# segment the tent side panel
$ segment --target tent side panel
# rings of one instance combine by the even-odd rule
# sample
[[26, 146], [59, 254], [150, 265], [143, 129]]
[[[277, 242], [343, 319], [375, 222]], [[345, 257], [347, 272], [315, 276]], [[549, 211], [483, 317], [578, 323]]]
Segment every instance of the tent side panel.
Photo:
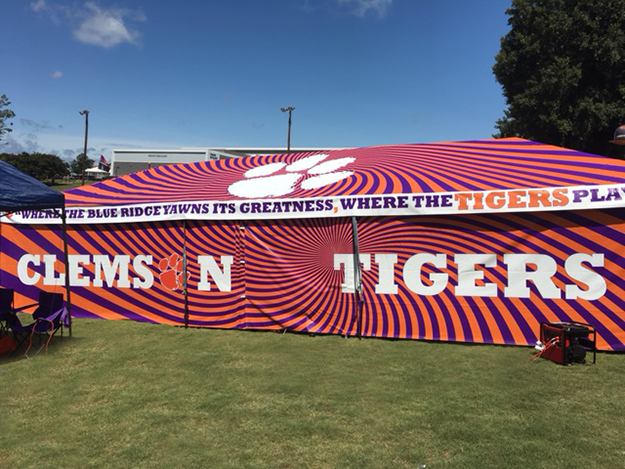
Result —
[[[70, 226], [68, 230], [70, 284], [72, 292], [72, 314], [76, 317], [96, 317], [106, 319], [129, 319], [137, 321], [180, 325], [184, 323], [184, 299], [181, 285], [180, 264], [182, 249], [183, 230], [181, 223], [145, 223], [141, 224], [107, 224], [82, 227], [77, 225]], [[2, 251], [11, 259], [10, 265], [3, 265], [3, 277], [8, 276], [14, 280], [9, 286], [20, 292], [29, 292], [33, 289], [56, 290], [62, 291], [64, 283], [64, 273], [61, 228], [57, 226], [5, 225]]]
[[242, 249], [242, 241], [243, 233], [239, 224], [235, 222], [186, 221], [186, 247], [188, 278], [188, 325], [196, 327], [209, 327], [235, 329], [242, 329], [246, 327], [244, 312], [244, 265], [239, 261], [243, 258]]
[[131, 319], [136, 321], [171, 324], [182, 324], [184, 319], [182, 291], [176, 269], [182, 249], [183, 230], [180, 223], [161, 223], [88, 225], [84, 227], [72, 226], [68, 233], [70, 252], [70, 282], [75, 315], [93, 315], [106, 319]]
[[[625, 209], [438, 217], [370, 217], [357, 220], [363, 283], [362, 331], [364, 336], [503, 344], [531, 345], [536, 341], [541, 321], [578, 321], [592, 324], [598, 331], [598, 346], [604, 350], [625, 350], [625, 259]], [[186, 321], [181, 258], [186, 247], [188, 267], [188, 317], [190, 326], [234, 328], [285, 329], [315, 333], [357, 334], [357, 320], [354, 298], [353, 239], [349, 218], [245, 222], [175, 222], [73, 226], [68, 231], [73, 315], [182, 325]], [[64, 263], [60, 226], [2, 225], [1, 285], [16, 290], [18, 306], [35, 301], [39, 289], [64, 292]]]
[[541, 322], [577, 321], [592, 324], [598, 330], [598, 346], [605, 350], [625, 350], [625, 263], [622, 256], [625, 245], [625, 210], [614, 210], [441, 217], [369, 218], [359, 220], [360, 252], [370, 266], [363, 271], [364, 309], [364, 335], [371, 336], [502, 344], [533, 345], [537, 339]]
[[48, 226], [42, 225], [36, 227], [14, 225], [2, 223], [2, 236], [0, 240], [1, 258], [0, 273], [0, 287], [15, 289], [15, 306], [20, 307], [38, 302], [38, 292], [42, 289], [52, 292], [65, 294], [64, 269], [64, 258], [61, 226], [55, 225]]
[[348, 280], [352, 271], [347, 264], [353, 259], [353, 247], [351, 226], [348, 218], [334, 219], [285, 220], [248, 223], [245, 230], [245, 286], [247, 326], [251, 328], [280, 329], [323, 334], [356, 334], [356, 326], [354, 306], [353, 281]]

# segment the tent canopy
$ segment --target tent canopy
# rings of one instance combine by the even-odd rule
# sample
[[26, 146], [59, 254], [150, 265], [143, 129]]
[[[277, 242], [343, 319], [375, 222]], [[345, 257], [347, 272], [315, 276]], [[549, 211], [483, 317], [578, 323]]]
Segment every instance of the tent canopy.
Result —
[[183, 164], [161, 166], [66, 191], [67, 205], [114, 205], [201, 200], [211, 201], [272, 198], [311, 198], [329, 196], [354, 196], [378, 194], [423, 193], [500, 190], [554, 186], [569, 186], [625, 183], [625, 161], [618, 160], [516, 138], [471, 141], [379, 146], [328, 151], [323, 153], [298, 153], [256, 156]]
[[65, 195], [50, 188], [44, 184], [20, 171], [11, 165], [3, 161], [0, 161], [0, 180], [2, 183], [0, 186], [0, 211], [9, 212], [20, 210], [32, 210], [63, 207]]
[[[261, 155], [240, 158], [161, 166], [90, 185], [65, 191], [69, 224], [156, 221], [188, 219], [216, 220], [321, 218], [349, 216], [374, 216], [437, 215], [521, 211], [546, 211], [625, 206], [625, 161], [618, 160], [516, 138], [381, 146], [293, 154]], [[22, 220], [31, 224], [32, 217]]]
[[101, 174], [109, 174], [109, 172], [107, 171], [102, 170], [97, 167], [93, 167], [85, 170], [86, 173]]

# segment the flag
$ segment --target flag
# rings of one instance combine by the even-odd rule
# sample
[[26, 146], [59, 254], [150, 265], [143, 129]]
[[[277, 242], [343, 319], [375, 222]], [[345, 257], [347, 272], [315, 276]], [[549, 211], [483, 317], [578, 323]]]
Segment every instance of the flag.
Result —
[[101, 155], [98, 167], [100, 170], [109, 171], [110, 171], [110, 165], [106, 159], [103, 155]]

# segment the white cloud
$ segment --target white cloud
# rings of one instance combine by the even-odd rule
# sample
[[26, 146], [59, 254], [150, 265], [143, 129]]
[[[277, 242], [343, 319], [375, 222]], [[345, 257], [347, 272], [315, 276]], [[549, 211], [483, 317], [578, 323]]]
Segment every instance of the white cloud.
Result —
[[[83, 123], [80, 116], [76, 115], [80, 122], [73, 127], [74, 133], [67, 132], [63, 125], [53, 124], [47, 121], [38, 121], [22, 118], [16, 120], [13, 132], [4, 135], [0, 143], [0, 153], [6, 152], [16, 154], [23, 152], [33, 153], [35, 152], [59, 155], [63, 160], [71, 160], [83, 151], [84, 142]], [[114, 148], [180, 148], [180, 142], [172, 142], [145, 140], [135, 140], [116, 137], [102, 136], [96, 131], [90, 133], [88, 140], [88, 156], [95, 161], [102, 154], [108, 157]]]
[[47, 16], [52, 22], [60, 25], [62, 18], [72, 17], [72, 12], [71, 8], [65, 6], [52, 4], [53, 5], [48, 4], [45, 0], [37, 0], [30, 2], [30, 9], [39, 14]]
[[37, 12], [41, 12], [45, 10], [47, 6], [46, 5], [45, 0], [36, 0], [38, 1], [31, 2], [30, 6], [33, 11]]
[[31, 134], [40, 132], [45, 131], [53, 130], [56, 128], [46, 121], [35, 121], [31, 119], [21, 118], [19, 121], [20, 126], [27, 130]]
[[73, 28], [73, 35], [78, 41], [88, 44], [106, 48], [110, 48], [125, 43], [136, 45], [140, 44], [141, 33], [130, 23], [146, 21], [146, 16], [140, 11], [113, 7], [107, 8], [101, 7], [95, 2], [90, 1], [79, 7], [48, 3], [44, 0], [37, 0], [30, 3], [31, 10], [39, 14], [48, 16], [55, 24], [66, 23]]
[[141, 21], [145, 19], [143, 15], [134, 13], [129, 10], [112, 8], [113, 9], [102, 9], [92, 2], [84, 4], [87, 9], [85, 18], [78, 28], [74, 31], [74, 35], [78, 40], [82, 42], [107, 48], [113, 47], [122, 43], [139, 44], [140, 34], [137, 30], [130, 28], [125, 21], [127, 18]]
[[393, 0], [337, 0], [339, 6], [347, 9], [352, 14], [359, 17], [363, 17], [370, 11], [376, 12], [379, 17], [381, 18], [385, 16], [387, 11], [393, 3]]
[[57, 70], [56, 70], [52, 72], [51, 71], [50, 76], [55, 79], [59, 79], [61, 78], [63, 74], [61, 71]]
[[18, 154], [27, 151], [24, 144], [24, 139], [22, 139], [22, 142], [18, 141], [12, 134], [6, 134], [0, 142], [0, 153]]

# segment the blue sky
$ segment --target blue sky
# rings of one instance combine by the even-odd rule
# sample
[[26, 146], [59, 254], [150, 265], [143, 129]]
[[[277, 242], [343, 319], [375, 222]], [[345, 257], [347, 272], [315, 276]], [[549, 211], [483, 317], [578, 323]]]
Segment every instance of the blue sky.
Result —
[[15, 113], [12, 132], [0, 142], [0, 152], [41, 151], [72, 159], [83, 150], [84, 118], [78, 111], [89, 109], [89, 155], [93, 160], [115, 148], [174, 148], [186, 146], [241, 147], [286, 146], [287, 116], [279, 107], [293, 105], [291, 147], [345, 147], [490, 138], [506, 104], [492, 73], [493, 59], [508, 28], [506, 12], [511, 0], [213, 0], [209, 1], [161, 0], [76, 1], [72, 0], [2, 0], [0, 94], [6, 94]]

